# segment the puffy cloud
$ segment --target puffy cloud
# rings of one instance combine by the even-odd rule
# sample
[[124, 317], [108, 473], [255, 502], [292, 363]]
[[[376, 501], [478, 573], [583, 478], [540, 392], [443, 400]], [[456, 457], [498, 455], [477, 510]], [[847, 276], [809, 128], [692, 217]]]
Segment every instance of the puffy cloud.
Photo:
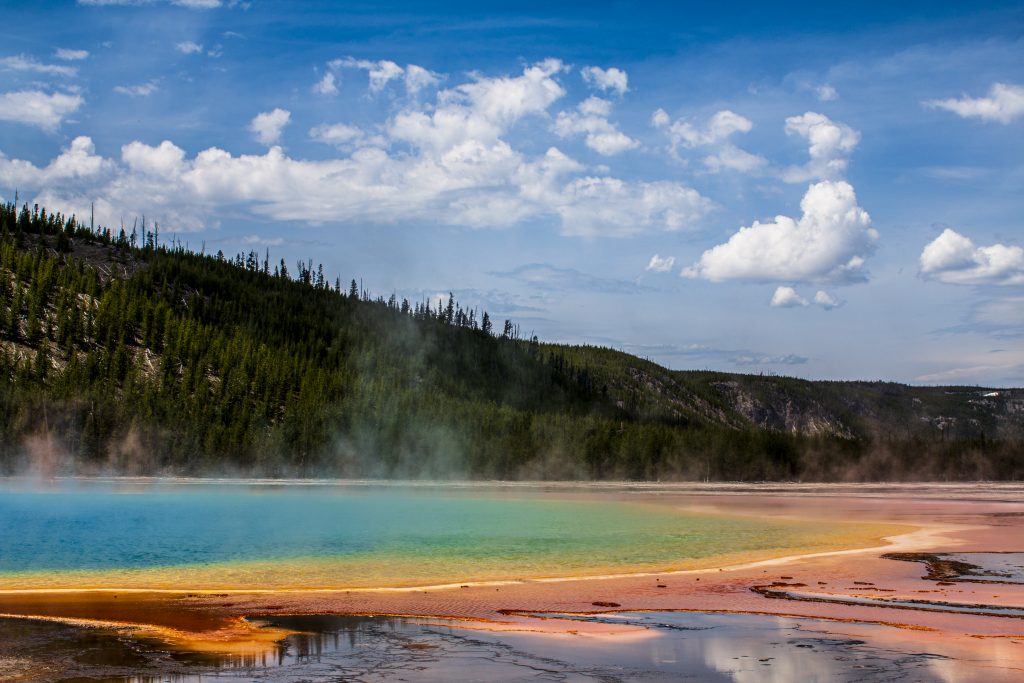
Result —
[[845, 303], [824, 290], [818, 290], [815, 295], [813, 300], [815, 304], [820, 306], [827, 310], [830, 310], [841, 306]]
[[612, 109], [612, 103], [608, 100], [592, 96], [581, 102], [577, 107], [580, 113], [586, 116], [605, 117], [610, 116]]
[[441, 93], [439, 99], [444, 103], [464, 101], [481, 117], [498, 125], [509, 126], [528, 114], [543, 112], [555, 101], [565, 95], [564, 89], [552, 77], [566, 68], [558, 59], [547, 59], [524, 69], [522, 75], [516, 77], [482, 78], [475, 81]]
[[744, 133], [749, 132], [753, 126], [752, 122], [744, 117], [728, 110], [719, 111], [712, 116], [704, 127], [699, 127], [690, 122], [683, 119], [679, 119], [671, 123], [668, 114], [662, 109], [658, 109], [652, 117], [652, 121], [656, 127], [666, 127], [673, 146], [682, 146], [688, 148], [709, 145], [723, 141], [736, 132]]
[[89, 55], [89, 51], [82, 49], [78, 49], [58, 48], [54, 54], [55, 58], [66, 61], [77, 61], [86, 59]]
[[438, 105], [431, 110], [412, 108], [400, 112], [389, 122], [388, 133], [394, 139], [406, 142], [426, 153], [444, 153], [463, 145], [462, 154], [474, 149], [479, 153], [486, 147], [502, 147], [492, 149], [492, 153], [504, 155], [508, 145], [497, 141], [510, 127], [526, 116], [545, 112], [552, 103], [564, 95], [564, 89], [551, 77], [563, 68], [559, 60], [548, 60], [524, 69], [522, 75], [513, 77], [477, 78], [471, 82], [438, 93]]
[[940, 236], [925, 246], [920, 257], [920, 271], [923, 276], [951, 284], [974, 285], [1024, 285], [1024, 248], [1000, 244], [978, 247], [967, 237], [947, 227]]
[[122, 159], [129, 169], [145, 175], [176, 179], [185, 168], [185, 151], [165, 139], [159, 146], [154, 147], [135, 141], [122, 147]]
[[183, 41], [176, 43], [175, 48], [177, 51], [183, 54], [195, 54], [203, 52], [203, 45], [190, 41]]
[[336, 84], [336, 78], [333, 72], [327, 72], [313, 87], [313, 91], [318, 94], [325, 95], [333, 95], [338, 93], [338, 88]]
[[51, 131], [55, 130], [66, 116], [78, 110], [84, 99], [78, 94], [53, 93], [49, 94], [39, 91], [16, 91], [0, 94], [0, 121], [16, 122], [38, 127], [44, 130]]
[[830, 282], [843, 283], [866, 279], [864, 265], [866, 257], [874, 251], [879, 234], [870, 226], [870, 217], [857, 203], [853, 187], [844, 181], [824, 181], [810, 186], [801, 203], [803, 215], [798, 219], [778, 215], [771, 223], [755, 222], [733, 234], [729, 240], [706, 251], [697, 262], [683, 271], [685, 277], [721, 280]]
[[668, 272], [674, 267], [675, 261], [675, 257], [671, 256], [665, 257], [655, 254], [651, 258], [645, 270], [656, 272]]
[[797, 293], [794, 288], [787, 286], [779, 286], [775, 291], [770, 302], [770, 307], [777, 307], [786, 308], [807, 306], [809, 302]]
[[[54, 210], [76, 209], [96, 200], [97, 215], [110, 222], [134, 211], [181, 232], [215, 220], [221, 206], [279, 220], [365, 224], [410, 221], [497, 229], [526, 222], [546, 222], [565, 235], [616, 236], [646, 231], [680, 230], [692, 226], [711, 209], [711, 203], [693, 189], [673, 181], [646, 182], [616, 178], [605, 168], [589, 168], [552, 146], [541, 154], [528, 154], [513, 147], [504, 137], [525, 117], [548, 117], [548, 108], [565, 93], [554, 77], [565, 69], [556, 59], [526, 66], [520, 74], [495, 77], [471, 76], [469, 81], [438, 92], [433, 103], [408, 102], [380, 125], [377, 136], [345, 123], [325, 124], [309, 130], [312, 137], [342, 150], [336, 157], [320, 160], [294, 159], [275, 146], [261, 154], [238, 155], [213, 147], [191, 157], [168, 140], [155, 147], [137, 141], [123, 147], [120, 159], [109, 161], [111, 171], [85, 188], [50, 181], [36, 173], [34, 182], [17, 183], [26, 191], [36, 190]], [[288, 111], [276, 110], [254, 117], [251, 129], [264, 144], [273, 146], [290, 117]], [[604, 105], [592, 103], [587, 112], [599, 112]], [[37, 168], [28, 162], [11, 161], [29, 170]]]
[[787, 134], [800, 136], [808, 142], [810, 160], [805, 166], [788, 168], [783, 175], [785, 182], [796, 183], [805, 182], [809, 180], [834, 178], [845, 172], [848, 164], [847, 156], [855, 149], [860, 139], [860, 133], [843, 123], [834, 122], [825, 115], [814, 112], [807, 112], [802, 115], [787, 118], [785, 128]]
[[703, 127], [681, 118], [672, 122], [667, 112], [659, 108], [652, 116], [652, 125], [663, 130], [669, 138], [671, 150], [674, 156], [679, 156], [679, 148], [693, 149], [698, 147], [717, 146], [717, 151], [703, 158], [702, 162], [708, 171], [715, 173], [727, 169], [748, 173], [756, 171], [768, 164], [764, 158], [741, 149], [729, 142], [729, 137], [737, 133], [746, 133], [752, 129], [753, 123], [748, 119], [729, 110], [722, 110], [712, 115]]
[[113, 169], [113, 163], [95, 154], [95, 148], [91, 139], [80, 135], [72, 141], [67, 149], [63, 151], [45, 167], [39, 168], [28, 162], [20, 160], [10, 160], [0, 155], [0, 185], [11, 187], [36, 187], [54, 184], [65, 184], [106, 174]]
[[0, 59], [0, 68], [13, 71], [24, 71], [50, 75], [73, 76], [77, 74], [77, 68], [69, 66], [47, 64], [41, 63], [30, 57], [23, 55], [17, 55], [15, 56], [10, 56]]
[[836, 101], [839, 97], [837, 90], [832, 86], [827, 84], [823, 84], [815, 88], [815, 93], [818, 100], [823, 102]]
[[196, 197], [183, 186], [182, 177], [190, 165], [183, 150], [166, 140], [156, 147], [134, 141], [122, 147], [120, 162], [97, 155], [91, 138], [81, 136], [47, 166], [39, 168], [26, 161], [0, 159], [0, 186], [16, 186], [39, 191], [33, 201], [49, 208], [80, 216], [88, 215], [94, 202], [97, 220], [103, 225], [116, 226], [125, 215], [148, 215], [164, 224], [171, 223], [176, 230], [184, 231], [201, 227], [205, 206], [196, 204]]
[[423, 89], [437, 85], [440, 81], [439, 75], [419, 65], [409, 64], [404, 68], [390, 60], [361, 60], [350, 57], [333, 60], [327, 64], [331, 69], [350, 68], [367, 70], [369, 78], [369, 90], [373, 93], [379, 93], [393, 80], [404, 79], [406, 90], [408, 94], [415, 96]]
[[414, 95], [426, 88], [436, 86], [439, 82], [438, 75], [420, 66], [413, 64], [408, 64], [405, 70], [405, 83], [407, 92]]
[[370, 91], [376, 93], [382, 91], [390, 81], [402, 77], [405, 72], [398, 64], [389, 60], [372, 61], [368, 60], [359, 60], [352, 58], [346, 58], [342, 60], [334, 60], [329, 64], [334, 68], [344, 67], [362, 69], [368, 71]]
[[827, 311], [840, 306], [844, 303], [824, 290], [818, 290], [810, 301], [796, 291], [792, 286], [778, 286], [770, 301], [770, 306], [780, 308], [806, 307], [812, 304], [819, 306]]
[[261, 113], [255, 116], [250, 123], [249, 128], [258, 142], [265, 145], [272, 145], [278, 142], [284, 127], [290, 122], [291, 115], [289, 111], [277, 108], [271, 111]]
[[595, 97], [591, 97], [578, 105], [576, 112], [560, 112], [557, 117], [553, 129], [561, 137], [569, 137], [575, 135], [585, 135], [585, 144], [598, 153], [607, 156], [612, 156], [637, 147], [639, 143], [623, 133], [606, 118], [611, 112], [611, 103], [607, 100]]
[[115, 86], [113, 89], [115, 92], [133, 97], [145, 97], [150, 95], [158, 90], [158, 86], [155, 82], [151, 81], [146, 83], [130, 86]]
[[605, 92], [611, 91], [621, 96], [628, 90], [628, 76], [625, 71], [615, 67], [604, 69], [594, 66], [586, 66], [581, 69], [581, 74], [585, 82], [592, 87]]
[[1000, 83], [996, 83], [991, 87], [987, 97], [975, 98], [968, 97], [926, 101], [924, 105], [950, 111], [964, 118], [975, 118], [1007, 124], [1024, 115], [1024, 86]]
[[711, 202], [692, 189], [667, 181], [630, 183], [616, 178], [602, 177], [585, 177], [571, 181], [550, 197], [550, 205], [561, 218], [563, 234], [583, 236], [626, 236], [655, 229], [674, 231], [691, 227], [711, 209]]

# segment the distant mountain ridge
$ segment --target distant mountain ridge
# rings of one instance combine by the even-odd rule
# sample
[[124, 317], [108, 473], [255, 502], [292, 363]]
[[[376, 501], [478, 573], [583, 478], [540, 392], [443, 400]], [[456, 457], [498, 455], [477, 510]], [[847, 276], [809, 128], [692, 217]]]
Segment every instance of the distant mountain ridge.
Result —
[[253, 252], [236, 256], [204, 255], [160, 242], [158, 229], [116, 233], [84, 226], [72, 218], [5, 204], [0, 212], [0, 471], [44, 473], [205, 474], [566, 479], [793, 479], [832, 480], [1020, 478], [1024, 473], [1024, 388], [911, 387], [883, 382], [831, 382], [704, 371], [674, 371], [617, 350], [522, 340], [512, 320], [500, 325], [483, 311], [462, 308], [452, 296], [446, 305], [372, 298], [352, 281], [347, 287], [308, 262], [289, 267]]

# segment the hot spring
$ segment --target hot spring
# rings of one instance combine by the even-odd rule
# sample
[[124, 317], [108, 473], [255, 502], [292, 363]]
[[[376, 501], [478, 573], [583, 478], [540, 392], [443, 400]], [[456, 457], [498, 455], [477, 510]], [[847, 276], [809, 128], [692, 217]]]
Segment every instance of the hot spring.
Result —
[[789, 555], [871, 545], [894, 531], [894, 526], [704, 514], [685, 507], [679, 500], [660, 502], [630, 500], [629, 495], [588, 496], [565, 490], [518, 491], [484, 487], [317, 486], [123, 485], [80, 484], [33, 491], [9, 489], [0, 493], [0, 590], [82, 588], [197, 590], [265, 590], [397, 588], [475, 582], [579, 577], [706, 568]]

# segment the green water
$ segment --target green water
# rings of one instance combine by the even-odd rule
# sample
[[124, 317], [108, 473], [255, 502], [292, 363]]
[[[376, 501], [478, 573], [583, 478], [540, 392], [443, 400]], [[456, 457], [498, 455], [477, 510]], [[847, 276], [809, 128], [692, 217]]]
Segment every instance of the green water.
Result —
[[94, 487], [28, 492], [8, 489], [0, 493], [0, 589], [76, 587], [186, 588], [190, 589], [395, 587], [486, 580], [519, 579], [678, 569], [850, 545], [882, 531], [848, 525], [715, 516], [691, 513], [677, 505], [630, 502], [612, 494], [599, 499], [562, 493], [511, 496], [496, 490], [460, 491], [351, 487], [251, 487], [181, 486], [137, 489]]

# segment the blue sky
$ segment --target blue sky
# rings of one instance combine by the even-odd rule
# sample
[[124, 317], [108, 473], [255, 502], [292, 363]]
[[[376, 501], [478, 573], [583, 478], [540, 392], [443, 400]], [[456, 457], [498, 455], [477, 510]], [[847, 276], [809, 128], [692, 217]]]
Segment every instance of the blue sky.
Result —
[[0, 2], [5, 18], [0, 56], [0, 193], [84, 216], [94, 202], [98, 218], [114, 228], [142, 216], [194, 247], [229, 252], [269, 249], [273, 259], [313, 259], [345, 282], [356, 276], [375, 293], [421, 299], [448, 293], [549, 340], [611, 345], [678, 368], [708, 368], [838, 379], [887, 379], [917, 383], [1024, 384], [1024, 12], [1019, 3], [816, 5], [641, 3], [381, 3], [68, 0], [64, 2]]

